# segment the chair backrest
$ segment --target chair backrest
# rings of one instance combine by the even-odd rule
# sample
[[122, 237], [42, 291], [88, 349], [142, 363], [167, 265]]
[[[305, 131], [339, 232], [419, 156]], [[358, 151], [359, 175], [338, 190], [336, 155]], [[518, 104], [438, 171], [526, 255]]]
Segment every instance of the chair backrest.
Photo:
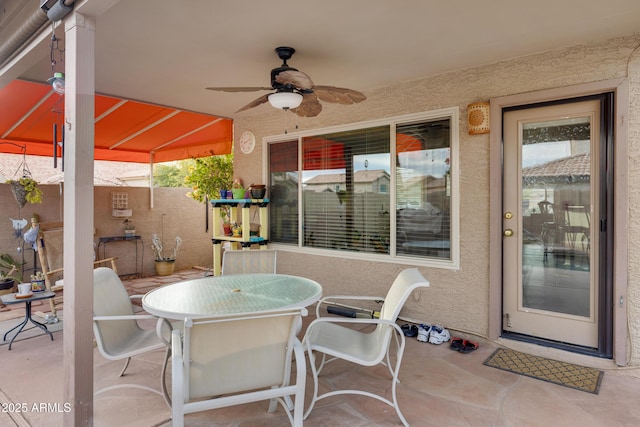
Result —
[[380, 318], [384, 320], [395, 321], [409, 296], [413, 290], [419, 287], [427, 287], [431, 285], [428, 280], [424, 278], [417, 268], [404, 269], [397, 277], [396, 277], [387, 294], [380, 312]]
[[221, 271], [222, 275], [235, 274], [260, 273], [276, 273], [277, 250], [273, 249], [261, 249], [259, 250], [226, 250], [223, 255], [222, 266]]
[[288, 384], [294, 344], [302, 313], [301, 309], [285, 311], [260, 315], [229, 319], [201, 319], [185, 322], [183, 337], [183, 361], [184, 401], [232, 393], [239, 393], [259, 389], [270, 389]]
[[567, 211], [567, 222], [569, 226], [589, 228], [590, 226], [590, 215], [589, 208], [583, 205], [579, 205], [575, 206], [570, 205], [566, 207]]
[[[395, 322], [399, 314], [410, 294], [417, 288], [430, 286], [430, 282], [415, 268], [406, 269], [399, 273], [390, 288], [386, 296], [380, 311], [380, 319]], [[387, 325], [383, 324], [379, 324], [374, 333], [377, 337], [377, 343], [376, 350], [378, 353], [377, 360], [382, 360], [390, 343], [393, 329]]]
[[[93, 316], [130, 316], [134, 314], [131, 301], [125, 287], [115, 271], [106, 267], [94, 268], [94, 277]], [[123, 347], [129, 345], [130, 338], [138, 332], [140, 328], [134, 319], [127, 320], [93, 321], [94, 332], [98, 347], [103, 354], [112, 355], [119, 352]]]
[[54, 285], [56, 281], [62, 277], [63, 259], [63, 239], [64, 235], [62, 222], [56, 222], [54, 223], [43, 223], [39, 224], [39, 232], [36, 242], [39, 259], [41, 266], [48, 288]]

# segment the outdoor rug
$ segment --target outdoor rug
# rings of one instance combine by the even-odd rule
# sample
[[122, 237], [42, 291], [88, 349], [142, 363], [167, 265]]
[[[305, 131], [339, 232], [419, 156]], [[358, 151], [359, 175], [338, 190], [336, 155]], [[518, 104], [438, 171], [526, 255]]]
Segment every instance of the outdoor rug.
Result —
[[602, 378], [604, 374], [602, 371], [596, 369], [554, 360], [519, 352], [509, 349], [499, 348], [488, 358], [484, 362], [485, 365], [499, 369], [560, 385], [594, 394], [598, 394]]

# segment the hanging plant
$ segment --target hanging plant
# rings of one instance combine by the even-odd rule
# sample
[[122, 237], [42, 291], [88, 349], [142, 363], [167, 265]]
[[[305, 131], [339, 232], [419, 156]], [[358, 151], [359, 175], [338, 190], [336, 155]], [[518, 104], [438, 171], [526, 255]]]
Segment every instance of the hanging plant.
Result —
[[38, 187], [38, 183], [32, 177], [24, 176], [17, 180], [8, 180], [7, 183], [11, 185], [12, 192], [21, 209], [27, 202], [32, 203], [42, 203], [43, 192]]

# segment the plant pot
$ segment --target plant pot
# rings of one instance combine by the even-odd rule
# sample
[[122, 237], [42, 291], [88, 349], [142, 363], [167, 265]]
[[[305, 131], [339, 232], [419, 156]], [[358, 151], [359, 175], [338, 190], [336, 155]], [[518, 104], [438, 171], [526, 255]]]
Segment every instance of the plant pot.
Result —
[[14, 284], [15, 286], [15, 281], [12, 279], [8, 279], [6, 280], [0, 281], [0, 295], [8, 294], [13, 292]]
[[223, 233], [225, 236], [229, 236], [232, 234], [231, 225], [230, 223], [227, 223], [223, 224]]
[[168, 260], [156, 260], [155, 263], [156, 273], [160, 276], [167, 276], [173, 274], [175, 267], [175, 260], [170, 259]]
[[266, 192], [266, 188], [262, 187], [263, 188], [253, 188], [252, 186], [251, 191], [251, 198], [256, 199], [263, 199], [265, 196]]
[[244, 199], [245, 194], [245, 190], [241, 188], [236, 189], [235, 187], [233, 190], [232, 188], [233, 199]]
[[136, 230], [125, 230], [124, 233], [126, 237], [134, 237], [136, 232]]
[[43, 280], [32, 280], [31, 283], [33, 292], [40, 292], [44, 291], [46, 287], [45, 285], [45, 281]]
[[23, 185], [18, 182], [12, 182], [10, 183], [12, 192], [20, 208], [23, 208], [26, 204], [27, 201], [26, 198], [27, 191], [25, 189]]

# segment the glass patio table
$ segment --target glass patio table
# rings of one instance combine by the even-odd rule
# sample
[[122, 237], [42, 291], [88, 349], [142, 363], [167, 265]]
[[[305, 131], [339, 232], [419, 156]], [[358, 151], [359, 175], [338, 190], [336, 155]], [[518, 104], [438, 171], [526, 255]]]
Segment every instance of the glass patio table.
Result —
[[278, 274], [237, 274], [239, 275], [212, 276], [175, 283], [152, 290], [143, 297], [142, 306], [148, 313], [165, 319], [182, 320], [192, 318], [238, 317], [297, 307], [304, 308], [318, 301], [322, 294], [322, 287], [315, 281], [302, 277]]

